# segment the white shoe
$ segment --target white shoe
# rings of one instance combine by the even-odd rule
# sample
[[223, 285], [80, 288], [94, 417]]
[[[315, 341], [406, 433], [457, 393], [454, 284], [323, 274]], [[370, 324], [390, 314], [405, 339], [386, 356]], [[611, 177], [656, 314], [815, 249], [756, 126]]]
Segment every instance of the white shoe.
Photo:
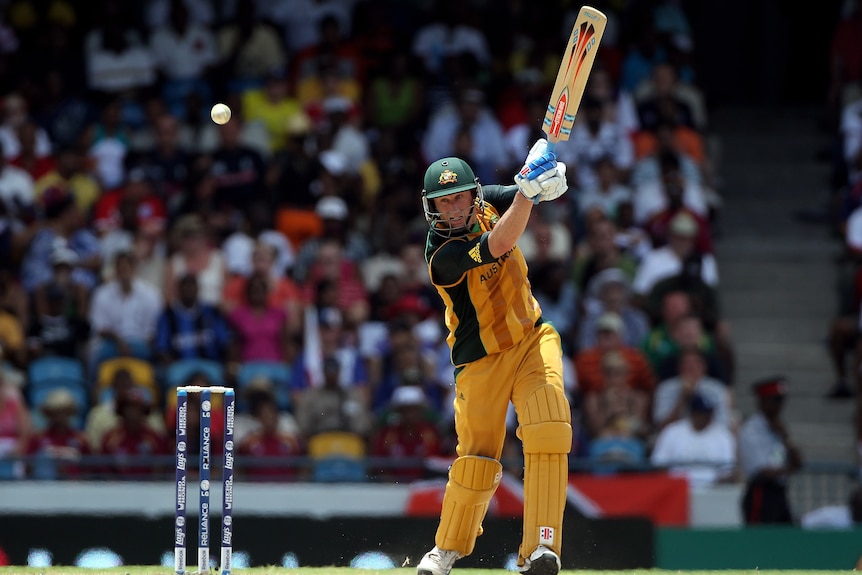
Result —
[[417, 566], [417, 575], [448, 575], [456, 561], [464, 556], [457, 551], [443, 550], [436, 546], [424, 556]]
[[561, 563], [558, 555], [553, 551], [544, 545], [540, 545], [535, 549], [525, 561], [524, 565], [519, 569], [520, 573], [527, 575], [557, 575], [561, 569]]

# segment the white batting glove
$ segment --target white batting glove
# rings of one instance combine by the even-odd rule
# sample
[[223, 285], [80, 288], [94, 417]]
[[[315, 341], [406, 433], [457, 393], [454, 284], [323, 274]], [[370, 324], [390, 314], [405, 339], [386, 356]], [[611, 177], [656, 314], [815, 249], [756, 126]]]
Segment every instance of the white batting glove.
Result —
[[534, 161], [547, 152], [548, 141], [544, 138], [539, 138], [533, 145], [529, 151], [524, 163], [529, 164]]
[[[555, 200], [564, 194], [568, 189], [566, 175], [566, 164], [558, 161], [555, 172], [542, 182], [542, 191], [537, 198], [540, 202]], [[552, 172], [546, 172], [548, 175]]]
[[535, 159], [525, 164], [515, 177], [515, 181], [521, 193], [536, 204], [540, 201], [538, 197], [544, 190], [543, 183], [556, 174], [557, 163], [555, 154], [551, 153], [546, 153], [539, 156]]

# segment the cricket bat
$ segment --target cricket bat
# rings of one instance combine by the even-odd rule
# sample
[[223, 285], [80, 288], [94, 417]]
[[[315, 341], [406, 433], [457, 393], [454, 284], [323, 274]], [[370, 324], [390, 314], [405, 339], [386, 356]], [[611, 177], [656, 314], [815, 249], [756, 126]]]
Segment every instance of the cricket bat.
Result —
[[557, 74], [554, 86], [543, 122], [542, 130], [547, 136], [549, 152], [554, 152], [557, 142], [568, 140], [598, 49], [607, 21], [606, 15], [597, 9], [584, 5], [578, 14]]

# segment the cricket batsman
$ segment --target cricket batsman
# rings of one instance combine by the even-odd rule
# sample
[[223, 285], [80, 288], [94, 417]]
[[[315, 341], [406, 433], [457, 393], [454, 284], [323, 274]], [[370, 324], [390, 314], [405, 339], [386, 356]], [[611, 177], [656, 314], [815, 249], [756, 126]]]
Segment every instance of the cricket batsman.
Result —
[[510, 400], [516, 409], [525, 462], [523, 532], [519, 553], [520, 572], [532, 575], [556, 575], [561, 567], [562, 520], [566, 498], [568, 456], [572, 441], [569, 406], [563, 387], [561, 339], [556, 330], [542, 319], [540, 306], [531, 293], [525, 258], [516, 243], [525, 229], [534, 204], [559, 198], [567, 189], [565, 164], [556, 162], [556, 155], [547, 151], [547, 141], [541, 138], [532, 148], [513, 185], [481, 185], [468, 163], [454, 156], [435, 161], [426, 169], [422, 201], [429, 227], [425, 254], [431, 280], [446, 305], [445, 318], [455, 375], [455, 429], [457, 437], [456, 460], [451, 465], [434, 546], [418, 564], [417, 575], [448, 575], [455, 561], [472, 553], [476, 539], [482, 532], [482, 522], [502, 475], [501, 455], [506, 434], [506, 416]]

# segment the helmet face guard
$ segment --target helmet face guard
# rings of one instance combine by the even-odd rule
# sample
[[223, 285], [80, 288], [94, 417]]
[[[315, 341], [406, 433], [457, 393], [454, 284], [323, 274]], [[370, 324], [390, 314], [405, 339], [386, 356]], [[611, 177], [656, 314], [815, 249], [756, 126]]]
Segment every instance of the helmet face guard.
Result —
[[[437, 210], [434, 199], [428, 199], [427, 194], [423, 189], [422, 201], [425, 217], [431, 231], [445, 238], [457, 237], [467, 234], [478, 213], [484, 211], [484, 198], [481, 185], [476, 178], [475, 183], [476, 187], [471, 190], [473, 194], [473, 202], [458, 213], [445, 214]], [[463, 216], [464, 225], [454, 228], [449, 225], [449, 220]], [[438, 198], [448, 194], [435, 196]]]
[[[474, 218], [478, 212], [484, 211], [484, 198], [481, 186], [471, 167], [462, 159], [455, 157], [447, 157], [433, 162], [426, 171], [422, 193], [422, 200], [425, 217], [432, 231], [443, 237], [448, 238], [467, 234]], [[469, 208], [465, 208], [460, 214], [453, 213], [445, 214], [439, 211], [434, 200], [438, 198], [467, 191], [473, 193], [473, 201]], [[456, 228], [451, 228], [450, 221], [463, 216], [463, 225]]]

